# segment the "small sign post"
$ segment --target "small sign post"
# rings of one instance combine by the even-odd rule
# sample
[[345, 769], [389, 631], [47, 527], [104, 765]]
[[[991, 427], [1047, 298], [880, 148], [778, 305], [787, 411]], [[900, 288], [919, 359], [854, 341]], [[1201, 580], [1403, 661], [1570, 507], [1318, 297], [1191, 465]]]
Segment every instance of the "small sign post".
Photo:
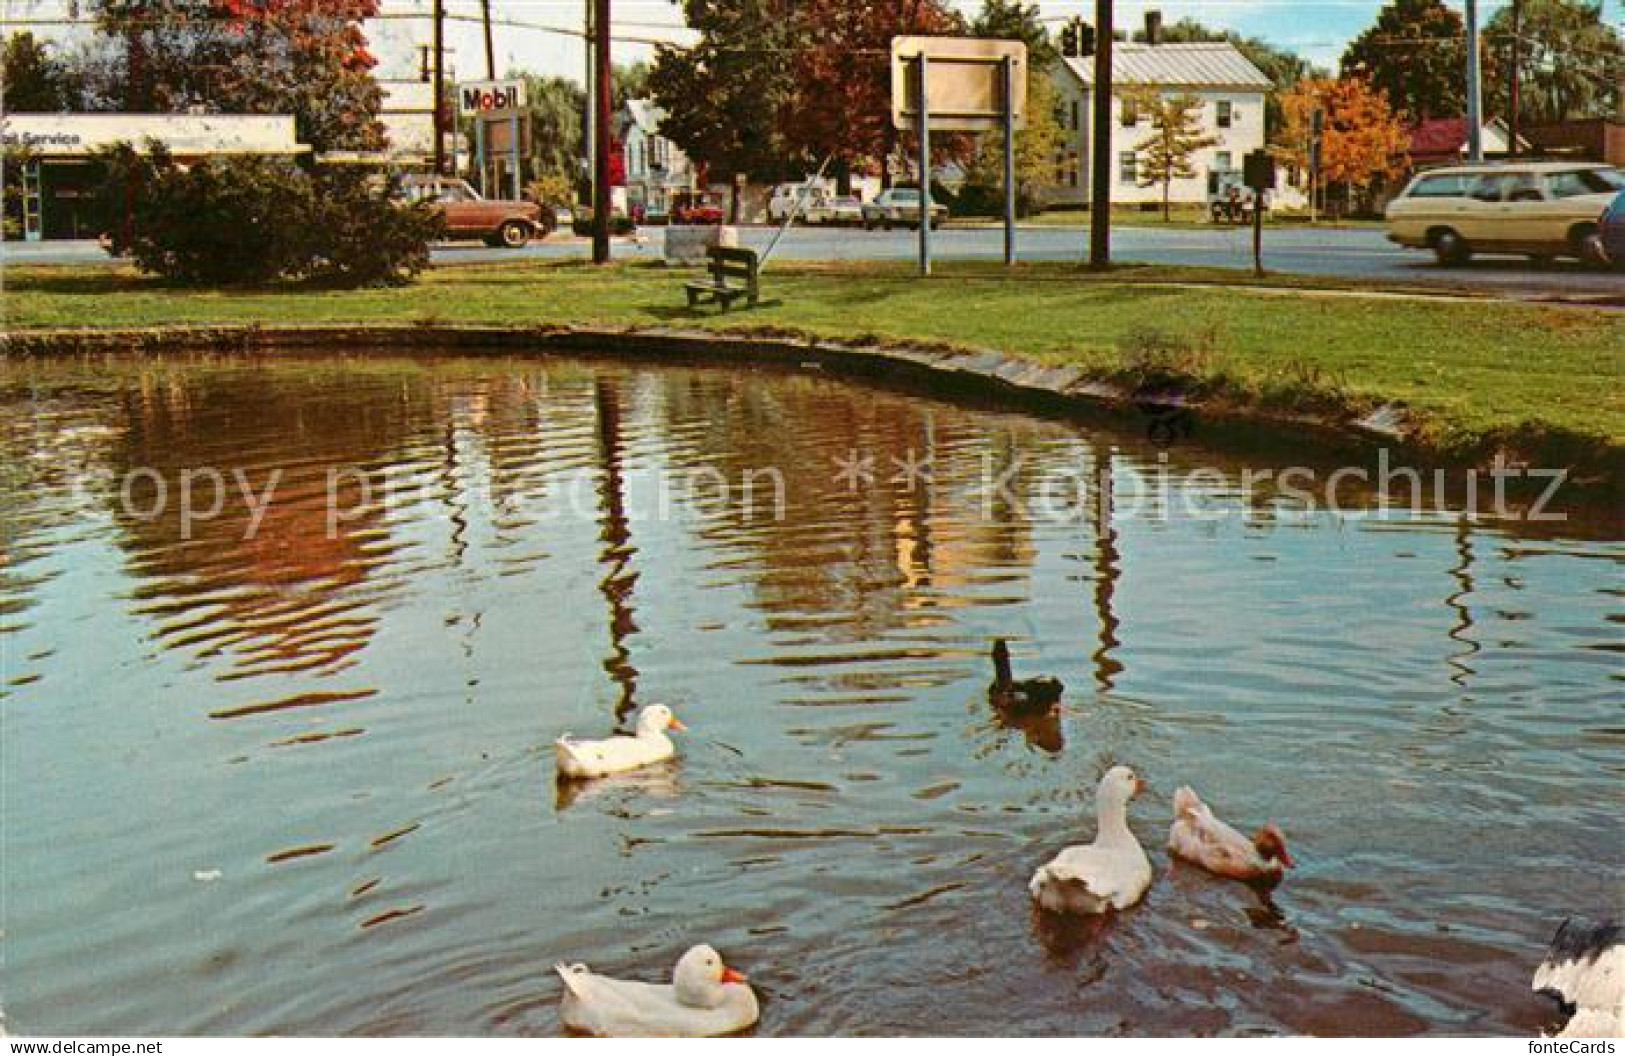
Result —
[[1276, 168], [1274, 160], [1267, 150], [1259, 149], [1251, 152], [1244, 158], [1244, 179], [1253, 192], [1253, 246], [1255, 273], [1256, 277], [1263, 277], [1265, 273], [1263, 264], [1262, 247], [1263, 219], [1267, 193], [1276, 187]]
[[893, 127], [918, 132], [920, 274], [931, 274], [930, 134], [934, 131], [1002, 131], [1004, 139], [1005, 262], [1015, 263], [1015, 194], [1014, 133], [1025, 126], [1027, 53], [1024, 42], [990, 39], [904, 36], [892, 38]]

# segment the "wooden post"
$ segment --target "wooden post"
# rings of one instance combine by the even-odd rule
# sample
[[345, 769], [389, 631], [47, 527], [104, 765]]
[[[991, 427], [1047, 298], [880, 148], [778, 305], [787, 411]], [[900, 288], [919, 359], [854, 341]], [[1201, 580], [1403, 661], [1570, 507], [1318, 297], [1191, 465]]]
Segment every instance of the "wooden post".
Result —
[[1016, 93], [1015, 70], [1014, 60], [1007, 56], [1003, 61], [1004, 115], [1004, 184], [1005, 196], [1004, 261], [1007, 266], [1013, 266], [1016, 260], [1015, 235], [1015, 224], [1017, 205], [1015, 159], [1015, 132], [1014, 101]]
[[1094, 58], [1093, 141], [1091, 164], [1090, 267], [1103, 270], [1110, 267], [1110, 224], [1112, 163], [1111, 150], [1114, 117], [1112, 111], [1113, 87], [1112, 55], [1113, 45], [1113, 0], [1096, 0], [1096, 50]]
[[611, 27], [611, 0], [593, 0], [594, 20], [593, 56], [594, 60], [593, 108], [595, 113], [594, 168], [593, 261], [599, 265], [610, 262], [610, 246], [612, 195], [610, 185], [611, 87], [610, 33]]

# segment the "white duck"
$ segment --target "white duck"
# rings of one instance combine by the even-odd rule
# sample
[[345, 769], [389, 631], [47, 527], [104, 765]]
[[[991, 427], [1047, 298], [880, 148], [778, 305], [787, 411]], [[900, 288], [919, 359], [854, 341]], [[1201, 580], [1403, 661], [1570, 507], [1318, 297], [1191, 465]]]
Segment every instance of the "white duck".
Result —
[[1558, 1038], [1613, 1038], [1625, 1033], [1625, 928], [1616, 922], [1594, 925], [1570, 918], [1559, 928], [1545, 960], [1535, 973], [1532, 989], [1554, 995], [1572, 1014]]
[[636, 721], [634, 736], [617, 735], [603, 740], [575, 740], [567, 733], [555, 742], [555, 753], [558, 776], [562, 779], [594, 778], [634, 770], [667, 760], [675, 754], [675, 746], [665, 732], [669, 729], [682, 730], [687, 729], [665, 705], [653, 705], [640, 710]]
[[1144, 782], [1127, 766], [1115, 766], [1104, 775], [1097, 789], [1097, 836], [1090, 845], [1067, 847], [1034, 874], [1028, 889], [1042, 910], [1079, 914], [1100, 914], [1110, 909], [1123, 910], [1139, 902], [1152, 882], [1152, 869], [1144, 850], [1128, 827], [1126, 813], [1128, 802], [1146, 788]]
[[1170, 829], [1168, 847], [1172, 854], [1220, 876], [1252, 882], [1274, 884], [1280, 881], [1286, 869], [1295, 867], [1295, 863], [1287, 851], [1283, 834], [1273, 822], [1267, 823], [1251, 840], [1216, 816], [1189, 786], [1178, 788], [1174, 796], [1175, 819]]
[[619, 980], [595, 974], [584, 964], [554, 966], [564, 983], [560, 1018], [570, 1029], [603, 1037], [628, 1038], [669, 1037], [712, 1037], [735, 1033], [753, 1025], [759, 1017], [758, 1001], [745, 976], [727, 967], [712, 947], [700, 944], [688, 950], [676, 964], [670, 986]]

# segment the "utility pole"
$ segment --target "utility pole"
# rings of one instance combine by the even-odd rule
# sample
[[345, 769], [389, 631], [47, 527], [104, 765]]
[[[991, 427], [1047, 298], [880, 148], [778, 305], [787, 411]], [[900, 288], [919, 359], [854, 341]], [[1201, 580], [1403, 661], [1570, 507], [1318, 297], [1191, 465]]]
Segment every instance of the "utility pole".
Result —
[[596, 104], [594, 66], [594, 0], [584, 0], [584, 97], [582, 174], [585, 187], [586, 206], [596, 209], [595, 180], [593, 167], [596, 154], [595, 108]]
[[1113, 124], [1113, 74], [1112, 69], [1113, 35], [1113, 0], [1096, 0], [1096, 46], [1094, 61], [1092, 153], [1091, 160], [1090, 261], [1091, 268], [1104, 270], [1110, 267], [1111, 151]]
[[594, 15], [594, 36], [593, 40], [594, 74], [593, 94], [595, 106], [593, 249], [593, 262], [603, 264], [610, 262], [610, 244], [612, 196], [610, 186], [611, 75], [610, 35], [611, 23], [611, 0], [592, 0]]
[[433, 161], [436, 174], [446, 174], [445, 137], [446, 130], [444, 60], [444, 0], [434, 0], [433, 9], [433, 118], [434, 138]]
[[487, 78], [494, 81], [497, 77], [494, 49], [493, 33], [491, 15], [491, 0], [481, 0], [481, 5]]
[[1466, 107], [1468, 160], [1475, 163], [1483, 161], [1482, 129], [1483, 125], [1480, 64], [1481, 52], [1477, 0], [1465, 0], [1467, 45], [1466, 70]]
[[1521, 0], [1511, 0], [1511, 56], [1509, 78], [1508, 122], [1510, 131], [1509, 156], [1515, 158], [1520, 154], [1519, 142], [1521, 127], [1521, 27]]

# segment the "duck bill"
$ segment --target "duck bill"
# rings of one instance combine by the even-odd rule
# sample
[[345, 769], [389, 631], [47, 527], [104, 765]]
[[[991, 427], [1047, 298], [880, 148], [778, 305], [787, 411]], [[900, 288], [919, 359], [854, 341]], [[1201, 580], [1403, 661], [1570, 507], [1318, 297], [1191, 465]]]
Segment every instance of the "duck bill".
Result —
[[1136, 777], [1135, 788], [1135, 795], [1141, 795], [1147, 792], [1149, 787], [1148, 784], [1143, 777]]
[[688, 727], [684, 723], [674, 716], [669, 721], [668, 728], [679, 731], [687, 731]]
[[1283, 846], [1279, 852], [1279, 857], [1282, 863], [1286, 868], [1291, 869], [1295, 868], [1296, 864], [1294, 859]]
[[724, 967], [721, 978], [722, 983], [730, 983], [743, 984], [749, 981], [747, 976], [731, 968]]

